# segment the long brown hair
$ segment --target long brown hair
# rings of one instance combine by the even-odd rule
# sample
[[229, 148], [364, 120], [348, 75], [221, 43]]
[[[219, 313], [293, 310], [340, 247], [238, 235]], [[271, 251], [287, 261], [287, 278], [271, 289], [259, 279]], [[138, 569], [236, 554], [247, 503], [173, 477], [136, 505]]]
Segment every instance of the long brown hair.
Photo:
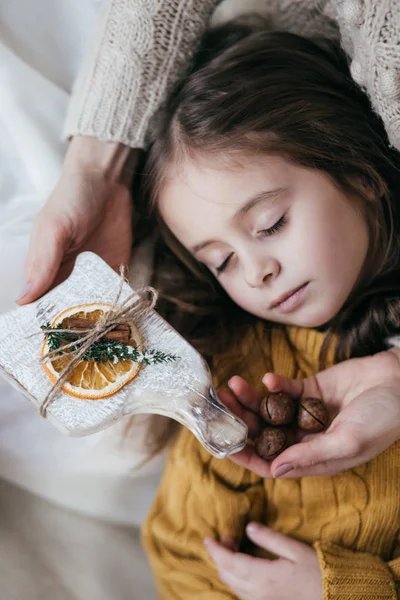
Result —
[[[384, 338], [400, 330], [400, 213], [398, 195], [400, 191], [400, 162], [398, 153], [390, 148], [383, 124], [373, 110], [367, 97], [351, 79], [344, 54], [326, 41], [311, 41], [292, 34], [254, 30], [245, 24], [236, 23], [215, 29], [205, 37], [192, 71], [176, 88], [155, 121], [152, 134], [152, 142], [145, 169], [145, 195], [150, 206], [156, 206], [158, 195], [169, 167], [186, 157], [202, 153], [231, 156], [255, 153], [275, 154], [303, 166], [323, 171], [339, 186], [357, 199], [368, 224], [370, 238], [369, 253], [360, 280], [340, 312], [326, 327], [327, 333], [321, 355], [321, 366], [333, 336], [337, 336], [335, 360], [374, 353], [385, 348]], [[235, 305], [207, 270], [197, 263], [158, 219], [162, 237], [159, 241], [156, 266], [156, 284], [164, 294], [160, 310], [184, 336], [209, 358], [211, 353], [224, 351], [242, 331], [238, 324], [247, 327], [254, 319]]]
[[[162, 292], [158, 311], [211, 362], [214, 355], [238, 346], [244, 331], [260, 321], [235, 305], [208, 270], [197, 262], [170, 232], [157, 213], [157, 197], [170, 167], [187, 157], [195, 157], [197, 153], [224, 155], [228, 158], [253, 153], [274, 154], [305, 167], [321, 170], [357, 201], [369, 228], [369, 251], [363, 271], [352, 293], [339, 313], [325, 326], [326, 334], [320, 357], [320, 368], [324, 367], [326, 355], [334, 339], [336, 362], [349, 357], [368, 355], [385, 349], [385, 338], [400, 331], [400, 155], [390, 147], [383, 124], [373, 110], [367, 97], [351, 78], [344, 55], [339, 48], [324, 40], [311, 41], [292, 34], [254, 30], [253, 25], [233, 23], [211, 31], [204, 39], [191, 72], [177, 86], [153, 123], [152, 140], [144, 170], [144, 200], [158, 226], [160, 236], [156, 246], [155, 285]], [[161, 436], [153, 433], [153, 453], [162, 448], [176, 429], [171, 422]], [[227, 376], [239, 371], [243, 358], [239, 353], [234, 359]], [[285, 326], [264, 322], [266, 335], [279, 326], [285, 334]]]

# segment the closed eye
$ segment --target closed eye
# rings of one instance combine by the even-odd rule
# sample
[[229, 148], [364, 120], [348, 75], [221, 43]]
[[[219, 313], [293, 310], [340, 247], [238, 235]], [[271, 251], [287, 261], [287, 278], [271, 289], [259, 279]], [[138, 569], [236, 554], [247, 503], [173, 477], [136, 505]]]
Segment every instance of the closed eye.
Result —
[[[286, 215], [283, 215], [272, 227], [258, 231], [257, 234], [261, 236], [261, 237], [265, 237], [270, 236], [282, 229], [287, 222]], [[228, 265], [234, 253], [232, 251], [227, 257], [216, 269], [217, 276], [219, 276], [224, 272]]]
[[229, 262], [233, 255], [233, 252], [231, 252], [223, 262], [217, 267], [216, 266], [216, 271], [218, 276], [225, 270], [228, 265]]
[[281, 229], [286, 223], [287, 222], [286, 215], [283, 215], [272, 227], [258, 231], [257, 234], [263, 237], [264, 236], [268, 236], [272, 235]]

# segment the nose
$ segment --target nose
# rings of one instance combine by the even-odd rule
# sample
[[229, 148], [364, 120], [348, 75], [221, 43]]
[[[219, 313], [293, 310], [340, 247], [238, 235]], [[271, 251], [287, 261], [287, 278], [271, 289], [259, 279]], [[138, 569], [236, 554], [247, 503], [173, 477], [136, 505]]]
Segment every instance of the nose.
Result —
[[278, 275], [280, 271], [280, 266], [278, 261], [273, 258], [261, 258], [256, 261], [254, 258], [249, 260], [247, 265], [245, 265], [244, 272], [245, 281], [250, 288], [259, 288]]

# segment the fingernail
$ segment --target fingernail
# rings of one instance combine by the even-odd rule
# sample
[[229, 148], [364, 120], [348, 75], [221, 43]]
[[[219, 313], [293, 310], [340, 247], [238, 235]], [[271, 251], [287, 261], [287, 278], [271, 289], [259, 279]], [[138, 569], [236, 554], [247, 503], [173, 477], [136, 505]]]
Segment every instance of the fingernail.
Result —
[[250, 534], [254, 534], [258, 532], [260, 528], [259, 524], [254, 522], [250, 522], [246, 527], [246, 531]]
[[30, 290], [32, 286], [30, 282], [26, 283], [20, 295], [17, 299], [17, 300], [21, 300], [27, 295]]
[[293, 470], [294, 470], [294, 466], [290, 464], [284, 464], [277, 468], [273, 474], [273, 477], [276, 478], [280, 477], [284, 475]]

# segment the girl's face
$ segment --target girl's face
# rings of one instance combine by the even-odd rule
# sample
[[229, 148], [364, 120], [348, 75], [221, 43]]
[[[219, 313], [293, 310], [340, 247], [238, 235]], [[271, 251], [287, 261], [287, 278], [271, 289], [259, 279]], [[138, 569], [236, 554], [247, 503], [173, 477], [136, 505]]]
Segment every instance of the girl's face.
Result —
[[339, 189], [324, 173], [294, 165], [282, 158], [261, 155], [244, 160], [233, 168], [209, 159], [205, 161], [185, 162], [177, 171], [170, 174], [159, 198], [159, 209], [162, 217], [175, 236], [198, 260], [209, 268], [232, 299], [246, 311], [264, 319], [282, 323], [308, 327], [317, 327], [327, 322], [337, 314], [353, 289], [367, 255], [368, 239], [367, 226], [353, 199]]

